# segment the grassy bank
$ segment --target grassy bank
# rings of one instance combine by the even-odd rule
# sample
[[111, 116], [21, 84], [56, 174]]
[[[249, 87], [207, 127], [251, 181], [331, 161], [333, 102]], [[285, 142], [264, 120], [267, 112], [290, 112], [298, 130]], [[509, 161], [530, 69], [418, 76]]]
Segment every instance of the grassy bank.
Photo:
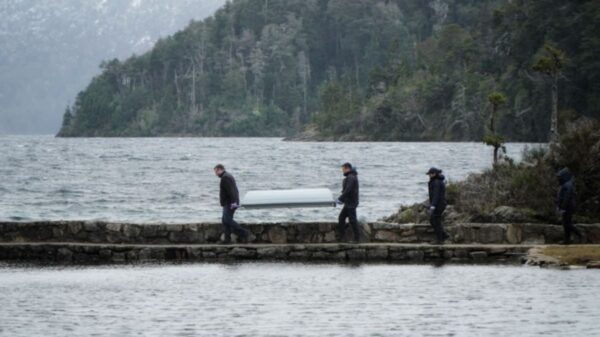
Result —
[[594, 245], [575, 245], [571, 246], [551, 246], [544, 248], [540, 253], [544, 255], [556, 259], [560, 265], [587, 265], [593, 262], [600, 263], [600, 246]]

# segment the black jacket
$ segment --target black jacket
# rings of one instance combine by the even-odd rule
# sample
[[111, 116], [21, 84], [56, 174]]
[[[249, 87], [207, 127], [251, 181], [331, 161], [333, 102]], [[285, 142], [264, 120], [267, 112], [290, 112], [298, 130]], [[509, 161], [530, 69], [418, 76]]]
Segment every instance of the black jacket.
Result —
[[223, 207], [231, 205], [233, 203], [239, 204], [239, 192], [237, 187], [236, 182], [233, 176], [227, 172], [225, 172], [219, 177], [221, 178], [220, 183], [220, 203]]
[[557, 198], [557, 207], [561, 210], [568, 212], [574, 212], [576, 205], [576, 193], [572, 173], [567, 169], [562, 169], [557, 175], [559, 181], [560, 187], [558, 191]]
[[338, 199], [343, 203], [346, 208], [357, 208], [359, 204], [359, 184], [357, 176], [358, 174], [354, 168], [353, 170], [345, 174], [342, 186], [342, 192]]
[[439, 173], [438, 175], [431, 179], [428, 184], [429, 196], [430, 205], [436, 207], [435, 212], [441, 212], [445, 209], [447, 204], [446, 199], [446, 194], [445, 177]]

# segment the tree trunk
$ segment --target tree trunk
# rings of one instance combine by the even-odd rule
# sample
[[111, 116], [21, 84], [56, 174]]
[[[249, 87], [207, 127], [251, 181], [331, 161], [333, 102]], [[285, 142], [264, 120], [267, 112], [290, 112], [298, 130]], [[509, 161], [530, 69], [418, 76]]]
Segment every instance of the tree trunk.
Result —
[[194, 116], [197, 112], [196, 90], [196, 67], [194, 62], [192, 62], [192, 79], [191, 98], [190, 96], [191, 102], [192, 113]]
[[181, 105], [181, 90], [179, 84], [179, 76], [177, 72], [177, 70], [175, 70], [174, 73], [174, 83], [176, 91], [177, 101], [177, 107], [178, 109]]
[[492, 104], [492, 112], [490, 125], [490, 129], [491, 133], [495, 135], [495, 118], [497, 106], [494, 104]]
[[498, 161], [498, 154], [499, 146], [495, 145], [494, 147], [493, 156], [493, 164], [496, 165]]
[[551, 118], [550, 139], [551, 142], [557, 142], [559, 134], [558, 131], [558, 74], [555, 74], [553, 80], [552, 87], [551, 92], [552, 90], [552, 113]]

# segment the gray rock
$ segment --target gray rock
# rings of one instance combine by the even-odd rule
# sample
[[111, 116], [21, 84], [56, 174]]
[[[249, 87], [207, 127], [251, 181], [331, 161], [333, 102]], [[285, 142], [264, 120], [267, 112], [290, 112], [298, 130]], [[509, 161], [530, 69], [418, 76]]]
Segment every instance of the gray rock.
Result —
[[348, 250], [346, 253], [347, 258], [350, 260], [362, 260], [366, 258], [366, 249], [362, 248], [355, 248]]
[[387, 259], [389, 255], [389, 251], [387, 247], [375, 247], [377, 248], [373, 248], [367, 249], [367, 256], [369, 259], [373, 259], [378, 260]]
[[507, 249], [505, 248], [496, 247], [488, 250], [489, 255], [502, 255], [506, 253], [507, 251]]
[[518, 244], [522, 242], [523, 230], [522, 232], [523, 227], [522, 224], [509, 224], [507, 225], [506, 236], [506, 241], [511, 244]]
[[492, 224], [488, 225], [484, 225], [480, 226], [477, 232], [477, 242], [486, 244], [499, 243], [503, 243], [505, 238], [504, 229], [505, 226], [501, 224]]
[[409, 250], [406, 255], [407, 255], [408, 259], [412, 260], [413, 261], [423, 261], [425, 256], [424, 252], [419, 250]]
[[328, 243], [336, 242], [336, 238], [335, 233], [334, 231], [331, 231], [324, 234], [323, 239], [322, 241]]
[[126, 253], [126, 259], [129, 261], [134, 261], [138, 260], [138, 252], [135, 250], [131, 250]]
[[268, 229], [268, 237], [270, 242], [276, 244], [282, 244], [287, 243], [287, 233], [285, 229], [281, 227], [274, 226]]
[[71, 261], [73, 258], [73, 252], [67, 248], [59, 248], [57, 252], [57, 259], [60, 261]]
[[289, 257], [293, 259], [305, 259], [309, 257], [310, 255], [308, 251], [293, 251], [289, 253]]
[[339, 251], [341, 252], [332, 253], [331, 255], [332, 259], [337, 260], [346, 260], [347, 258], [347, 253], [344, 251]]
[[121, 224], [113, 223], [111, 223], [106, 225], [106, 230], [109, 231], [116, 232], [120, 232], [122, 227]]
[[370, 224], [365, 222], [364, 222], [360, 224], [361, 228], [361, 235], [366, 242], [370, 242], [372, 238], [372, 235], [373, 231]]
[[141, 252], [138, 253], [138, 257], [140, 261], [148, 261], [152, 260], [152, 252], [150, 248], [145, 248], [139, 251]]
[[544, 242], [547, 244], [554, 243], [558, 243], [564, 239], [564, 230], [561, 226], [557, 226], [549, 225], [544, 228]]
[[400, 237], [398, 233], [387, 230], [377, 230], [376, 229], [374, 238], [376, 241], [385, 242], [398, 242], [400, 241]]
[[492, 211], [490, 215], [494, 222], [501, 223], [528, 223], [536, 221], [534, 212], [530, 210], [517, 208], [508, 206], [500, 206]]
[[463, 249], [458, 249], [454, 251], [454, 256], [461, 259], [464, 259], [469, 257], [469, 254], [467, 250]]
[[140, 226], [136, 225], [127, 224], [122, 227], [123, 232], [125, 237], [134, 239], [138, 238], [142, 230], [141, 230]]
[[103, 259], [110, 259], [112, 255], [112, 251], [109, 249], [101, 249], [98, 253], [100, 258]]
[[587, 269], [600, 269], [600, 261], [591, 261], [593, 262], [589, 262], [586, 266]]
[[392, 260], [400, 261], [401, 260], [405, 260], [407, 259], [407, 255], [405, 250], [404, 249], [400, 249], [390, 248], [389, 251], [389, 258]]
[[236, 247], [229, 251], [228, 256], [234, 257], [237, 258], [252, 258], [256, 256], [256, 251], [254, 250], [238, 247]]
[[152, 238], [157, 236], [158, 228], [158, 226], [156, 225], [143, 225], [141, 229], [141, 235], [148, 238]]
[[419, 238], [415, 235], [411, 235], [413, 236], [402, 236], [398, 241], [398, 243], [415, 243], [419, 242]]
[[73, 222], [68, 224], [68, 228], [70, 232], [70, 233], [75, 234], [79, 233], [83, 228], [83, 226], [81, 223], [77, 222]]
[[323, 233], [330, 232], [334, 230], [335, 230], [335, 224], [331, 223], [319, 223], [318, 226], [319, 232]]
[[397, 229], [401, 227], [402, 225], [394, 223], [382, 222], [376, 222], [372, 224], [373, 231], [374, 230], [386, 230]]
[[204, 239], [205, 242], [214, 242], [218, 241], [220, 236], [222, 232], [221, 228], [215, 225], [211, 225], [209, 226], [205, 226], [203, 227]]
[[179, 232], [171, 232], [169, 235], [169, 241], [173, 243], [196, 243], [198, 240], [198, 236], [199, 236], [198, 232], [183, 232], [177, 231]]
[[124, 262], [126, 261], [126, 257], [125, 253], [113, 253], [112, 256], [111, 260], [114, 262]]
[[256, 252], [257, 252], [257, 256], [260, 258], [275, 259], [281, 259], [286, 257], [290, 250], [290, 248], [286, 247], [266, 247], [262, 248], [258, 248]]
[[324, 251], [316, 251], [311, 254], [311, 255], [313, 259], [324, 260], [330, 259], [332, 254]]
[[171, 232], [176, 232], [183, 231], [184, 227], [183, 225], [165, 225], [167, 226], [167, 230]]
[[52, 229], [53, 237], [56, 239], [64, 239], [64, 231], [60, 228], [54, 228]]
[[98, 224], [94, 222], [85, 222], [83, 225], [84, 230], [88, 232], [95, 232], [100, 230]]
[[482, 260], [487, 258], [488, 256], [487, 252], [483, 251], [472, 251], [474, 252], [470, 252], [469, 255], [472, 259], [477, 260]]

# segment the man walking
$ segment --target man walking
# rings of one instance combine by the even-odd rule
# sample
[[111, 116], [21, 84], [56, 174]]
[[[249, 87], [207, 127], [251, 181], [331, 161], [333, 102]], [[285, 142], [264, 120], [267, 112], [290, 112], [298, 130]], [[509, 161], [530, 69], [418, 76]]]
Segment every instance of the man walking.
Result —
[[353, 233], [354, 240], [353, 243], [358, 243], [360, 240], [360, 235], [357, 217], [356, 209], [359, 203], [359, 184], [357, 176], [357, 172], [350, 163], [344, 163], [342, 166], [342, 172], [345, 177], [343, 181], [343, 189], [341, 194], [337, 200], [337, 204], [345, 204], [339, 215], [338, 221], [337, 236], [338, 241], [343, 240], [347, 227], [346, 219], [349, 220]]
[[564, 230], [564, 244], [569, 245], [571, 242], [571, 234], [572, 232], [576, 234], [580, 242], [582, 241], [582, 234], [573, 223], [572, 219], [576, 204], [576, 193], [572, 174], [568, 168], [564, 168], [557, 173], [557, 177], [560, 185], [557, 197], [557, 208], [562, 218], [562, 222]]
[[434, 230], [436, 237], [436, 244], [442, 244], [450, 237], [444, 230], [442, 223], [442, 215], [447, 205], [445, 193], [446, 188], [445, 185], [445, 178], [441, 170], [434, 167], [431, 167], [427, 173], [430, 179], [428, 185], [430, 208], [429, 207], [430, 219], [430, 223]]
[[222, 222], [224, 229], [224, 244], [231, 244], [231, 235], [232, 231], [243, 241], [247, 241], [251, 233], [246, 229], [242, 228], [234, 219], [234, 214], [239, 206], [239, 192], [234, 178], [230, 173], [226, 172], [225, 168], [222, 164], [218, 164], [214, 168], [215, 175], [220, 178], [220, 203], [223, 209], [222, 214]]

